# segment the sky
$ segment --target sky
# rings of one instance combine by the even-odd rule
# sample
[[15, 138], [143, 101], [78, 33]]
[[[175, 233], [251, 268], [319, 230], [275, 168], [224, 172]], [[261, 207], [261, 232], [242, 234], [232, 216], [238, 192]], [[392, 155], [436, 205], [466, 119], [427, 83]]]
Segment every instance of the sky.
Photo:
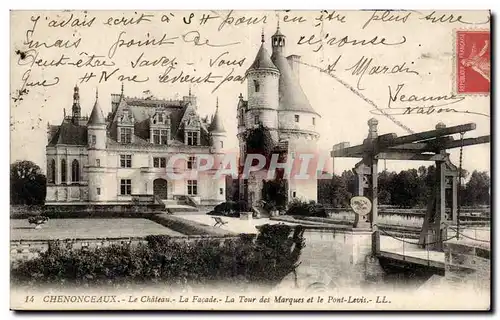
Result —
[[[403, 125], [397, 125], [386, 116], [373, 114], [375, 106], [380, 109], [414, 107], [428, 107], [425, 97], [451, 96], [456, 85], [456, 29], [474, 27], [487, 30], [488, 24], [470, 25], [487, 20], [486, 11], [454, 13], [468, 23], [441, 23], [427, 18], [431, 11], [393, 12], [392, 21], [382, 21], [382, 11], [376, 17], [372, 11], [341, 11], [327, 14], [316, 11], [291, 12], [255, 11], [135, 12], [90, 11], [86, 12], [13, 12], [11, 16], [11, 107], [10, 111], [11, 133], [11, 162], [23, 159], [34, 161], [45, 171], [45, 147], [47, 143], [47, 123], [59, 125], [62, 120], [65, 108], [68, 116], [71, 111], [73, 88], [77, 83], [80, 88], [82, 114], [90, 114], [98, 87], [100, 104], [105, 114], [111, 111], [111, 94], [120, 92], [121, 83], [119, 75], [144, 82], [123, 81], [125, 95], [141, 97], [146, 89], [157, 97], [169, 99], [180, 98], [191, 90], [198, 98], [198, 109], [201, 116], [214, 113], [217, 97], [222, 120], [228, 133], [227, 149], [237, 150], [236, 108], [240, 92], [247, 100], [247, 86], [238, 80], [252, 63], [261, 43], [261, 33], [264, 32], [266, 49], [271, 52], [270, 38], [280, 20], [280, 29], [287, 37], [286, 54], [301, 55], [300, 82], [312, 106], [322, 116], [317, 125], [320, 136], [318, 144], [323, 154], [329, 154], [334, 144], [348, 141], [352, 146], [361, 143], [368, 133], [367, 121], [374, 116], [379, 121], [378, 134], [393, 133], [401, 136], [409, 133], [402, 126], [415, 132], [432, 130], [439, 121], [449, 126], [472, 122], [477, 125], [476, 130], [466, 133], [465, 138], [490, 134], [490, 95], [471, 95], [449, 98], [455, 104], [446, 106], [481, 114], [454, 113], [397, 115], [392, 117]], [[490, 171], [490, 143], [464, 148], [463, 167], [467, 170]], [[77, 67], [73, 65], [48, 66], [60, 60], [62, 55], [71, 63], [94, 54], [111, 66]], [[195, 78], [203, 78], [211, 74], [213, 83], [192, 84], [176, 82], [160, 83], [159, 76], [166, 73], [171, 77], [182, 74]], [[390, 170], [398, 170], [433, 164], [429, 162], [387, 161], [383, 166]], [[335, 174], [350, 169], [360, 159], [335, 159]], [[152, 45], [138, 45], [139, 41], [154, 40], [159, 43], [163, 37], [174, 44]], [[370, 64], [364, 74], [353, 72], [362, 61]], [[357, 45], [342, 43], [342, 39], [370, 42], [379, 44]], [[449, 150], [452, 161], [458, 166], [459, 149]], [[335, 65], [330, 74], [319, 70]], [[17, 91], [24, 88], [30, 91], [19, 96]], [[82, 77], [91, 73], [95, 75], [86, 81]], [[67, 21], [73, 13], [72, 20], [65, 25], [60, 23]], [[31, 85], [44, 82], [52, 86]], [[432, 17], [440, 17], [443, 13], [434, 13]], [[221, 59], [230, 61], [219, 66]], [[69, 48], [58, 48], [65, 42]], [[16, 52], [26, 53], [24, 59]], [[203, 23], [202, 17], [212, 16]], [[399, 96], [393, 98], [399, 87]]]

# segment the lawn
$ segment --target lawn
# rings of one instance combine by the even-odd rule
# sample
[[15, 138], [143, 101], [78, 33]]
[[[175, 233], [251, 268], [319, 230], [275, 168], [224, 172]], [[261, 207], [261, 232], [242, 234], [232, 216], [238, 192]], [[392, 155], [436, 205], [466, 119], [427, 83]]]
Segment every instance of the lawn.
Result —
[[176, 216], [188, 221], [192, 221], [201, 224], [205, 225], [217, 230], [219, 228], [230, 232], [237, 233], [250, 233], [254, 234], [258, 233], [258, 229], [256, 227], [261, 225], [268, 224], [285, 224], [294, 226], [297, 223], [291, 223], [264, 218], [247, 220], [241, 220], [240, 218], [228, 217], [220, 217], [226, 224], [220, 227], [213, 228], [215, 223], [214, 216], [204, 214], [194, 215], [186, 215], [180, 214]]
[[98, 219], [94, 218], [90, 219], [80, 218], [82, 219], [51, 219], [43, 225], [41, 229], [35, 229], [34, 226], [29, 224], [27, 219], [10, 219], [11, 240], [47, 240], [51, 239], [100, 238], [133, 237], [143, 237], [149, 235], [157, 235], [184, 236], [184, 235], [147, 219], [137, 218], [124, 218]]

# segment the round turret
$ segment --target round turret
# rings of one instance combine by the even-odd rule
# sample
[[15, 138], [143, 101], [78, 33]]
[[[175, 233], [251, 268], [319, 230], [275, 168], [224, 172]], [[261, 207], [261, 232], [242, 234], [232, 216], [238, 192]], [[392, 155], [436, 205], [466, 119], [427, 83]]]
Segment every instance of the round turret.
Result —
[[247, 71], [248, 104], [245, 122], [248, 128], [261, 123], [267, 128], [274, 129], [278, 127], [277, 111], [279, 104], [279, 81], [280, 73], [278, 69], [271, 60], [270, 56], [265, 48], [264, 38], [262, 38], [261, 46], [253, 63]]
[[216, 110], [213, 118], [208, 130], [210, 134], [211, 139], [211, 143], [213, 147], [215, 153], [221, 153], [224, 148], [224, 144], [226, 139], [226, 132], [220, 118], [219, 113], [218, 99], [217, 97], [216, 106]]

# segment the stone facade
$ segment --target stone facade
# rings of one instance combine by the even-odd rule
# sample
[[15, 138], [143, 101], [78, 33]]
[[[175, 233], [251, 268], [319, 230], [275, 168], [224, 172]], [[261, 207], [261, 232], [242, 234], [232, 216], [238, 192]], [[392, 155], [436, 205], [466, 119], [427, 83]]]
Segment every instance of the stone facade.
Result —
[[[60, 126], [48, 126], [48, 144], [46, 148], [48, 178], [46, 204], [88, 203], [93, 204], [124, 204], [133, 202], [146, 195], [155, 195], [162, 199], [174, 199], [188, 195], [199, 204], [216, 204], [225, 200], [225, 179], [223, 175], [218, 179], [213, 179], [215, 170], [198, 173], [196, 169], [197, 156], [201, 154], [216, 157], [223, 154], [226, 134], [218, 115], [218, 101], [212, 121], [201, 119], [197, 112], [197, 99], [190, 94], [179, 100], [157, 99], [153, 97], [137, 98], [124, 96], [123, 88], [121, 94], [112, 94], [111, 111], [106, 119], [99, 105], [97, 94], [95, 105], [89, 118], [80, 116], [79, 90], [76, 86], [74, 90], [73, 114], [65, 117]], [[187, 175], [180, 179], [175, 179], [176, 175]]]

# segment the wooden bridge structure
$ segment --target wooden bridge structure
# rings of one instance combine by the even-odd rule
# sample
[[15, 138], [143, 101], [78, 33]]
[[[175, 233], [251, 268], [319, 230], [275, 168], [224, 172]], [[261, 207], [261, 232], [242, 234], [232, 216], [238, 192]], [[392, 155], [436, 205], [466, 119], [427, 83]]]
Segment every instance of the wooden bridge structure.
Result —
[[[368, 121], [369, 132], [366, 139], [360, 145], [350, 146], [348, 141], [334, 145], [331, 154], [332, 158], [362, 158], [353, 169], [357, 177], [356, 196], [365, 196], [373, 202], [371, 212], [357, 220], [355, 227], [361, 228], [372, 227], [372, 254], [379, 256], [389, 255], [393, 258], [399, 254], [381, 249], [381, 234], [377, 224], [378, 210], [378, 161], [384, 159], [391, 160], [416, 161], [434, 161], [436, 168], [436, 175], [433, 193], [429, 200], [427, 209], [418, 243], [424, 254], [418, 252], [418, 248], [414, 246], [413, 260], [419, 260], [421, 264], [442, 260], [435, 255], [443, 252], [443, 242], [449, 238], [448, 225], [459, 222], [457, 209], [458, 205], [458, 183], [459, 169], [451, 163], [447, 150], [490, 142], [490, 135], [464, 139], [462, 134], [476, 129], [476, 124], [470, 123], [449, 127], [441, 123], [437, 124], [434, 130], [425, 131], [399, 137], [394, 133], [378, 135], [378, 121], [373, 118]], [[451, 189], [452, 199], [452, 207], [448, 215], [446, 208], [446, 189]], [[461, 134], [461, 139], [454, 139], [453, 134]]]

